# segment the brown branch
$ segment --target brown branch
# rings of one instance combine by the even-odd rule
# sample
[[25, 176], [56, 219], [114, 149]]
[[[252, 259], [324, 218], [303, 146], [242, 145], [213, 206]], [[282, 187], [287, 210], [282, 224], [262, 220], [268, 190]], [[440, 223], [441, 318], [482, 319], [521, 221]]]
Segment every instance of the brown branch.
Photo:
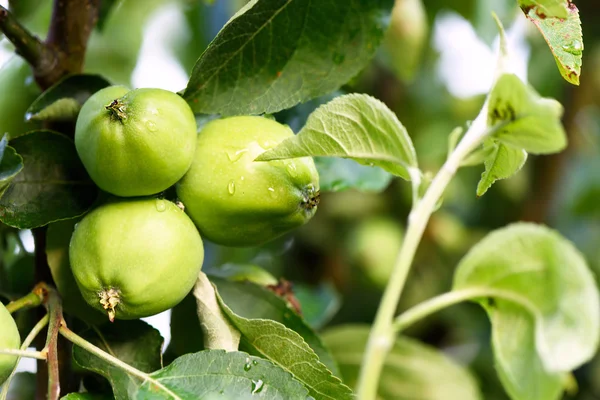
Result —
[[57, 292], [53, 288], [48, 288], [47, 307], [50, 319], [49, 321], [48, 332], [45, 347], [47, 351], [48, 385], [48, 400], [58, 400], [60, 395], [59, 356], [58, 348], [59, 330], [64, 324], [61, 301]]
[[0, 6], [0, 29], [15, 47], [18, 54], [22, 56], [33, 68], [39, 68], [41, 64], [49, 61], [54, 56], [47, 48], [44, 43], [31, 33], [16, 20], [12, 13], [2, 6]]
[[98, 19], [100, 4], [100, 0], [55, 0], [54, 3], [51, 22], [46, 42], [47, 47], [56, 55], [58, 62], [56, 66], [48, 70], [35, 71], [36, 79], [43, 89], [55, 83], [62, 77], [68, 74], [82, 72], [88, 40], [91, 33]]

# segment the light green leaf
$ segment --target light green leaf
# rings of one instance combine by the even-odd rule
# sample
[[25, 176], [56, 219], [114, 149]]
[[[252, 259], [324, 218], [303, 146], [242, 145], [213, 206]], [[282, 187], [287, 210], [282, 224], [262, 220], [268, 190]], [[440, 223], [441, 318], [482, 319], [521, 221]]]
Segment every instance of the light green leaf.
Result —
[[[380, 379], [378, 390], [378, 398], [384, 400], [475, 400], [481, 398], [478, 387], [470, 373], [435, 349], [414, 340], [404, 337], [399, 337], [394, 343], [387, 356]], [[370, 327], [365, 325], [345, 325], [330, 329], [323, 333], [322, 337], [331, 349], [339, 364], [345, 382], [350, 385], [355, 386], [368, 338]]]
[[350, 94], [339, 97], [320, 107], [311, 114], [302, 130], [295, 136], [285, 140], [276, 147], [260, 155], [256, 160], [263, 161], [309, 156], [321, 156], [351, 158], [362, 164], [380, 167], [393, 174], [410, 181], [411, 172], [418, 173], [416, 152], [406, 130], [393, 112], [379, 100], [364, 94]]
[[529, 10], [526, 14], [529, 19], [535, 24], [542, 34], [552, 52], [560, 72], [564, 79], [575, 85], [579, 85], [579, 78], [581, 73], [582, 59], [582, 54], [584, 47], [581, 27], [581, 23], [578, 10], [575, 4], [569, 2], [568, 14], [560, 17], [548, 17], [541, 14], [534, 9]]
[[217, 288], [219, 296], [235, 315], [251, 320], [268, 320], [282, 324], [302, 337], [304, 341], [315, 353], [319, 360], [323, 364], [333, 373], [337, 373], [337, 367], [327, 348], [323, 344], [319, 337], [310, 327], [305, 320], [290, 308], [286, 300], [269, 289], [250, 281], [242, 282], [233, 282], [218, 278], [214, 276], [210, 276], [211, 281]]
[[175, 360], [168, 366], [152, 374], [152, 379], [163, 385], [163, 388], [158, 387], [155, 382], [148, 380], [143, 383], [133, 399], [140, 400], [157, 400], [164, 399], [173, 400], [212, 399], [239, 400], [261, 399], [276, 400], [304, 400], [309, 398], [307, 390], [287, 372], [268, 361], [242, 352], [226, 352], [222, 350], [209, 350], [191, 354], [185, 355]]
[[561, 398], [565, 373], [547, 371], [537, 352], [534, 332], [535, 328], [535, 319], [519, 306], [506, 302], [497, 305], [494, 301], [490, 303], [481, 302], [482, 306], [486, 309], [492, 325], [492, 343], [496, 370], [503, 386], [512, 400], [556, 400]]
[[518, 0], [519, 5], [526, 15], [530, 12], [533, 12], [538, 15], [545, 17], [551, 17], [566, 18], [568, 14], [567, 7], [569, 2], [566, 0]]
[[[486, 309], [493, 325], [493, 346], [499, 373], [508, 392], [516, 399], [552, 399], [545, 390], [554, 392], [559, 385], [562, 373], [575, 369], [590, 359], [596, 353], [600, 336], [600, 309], [599, 294], [593, 277], [583, 257], [572, 244], [553, 231], [545, 227], [532, 224], [519, 223], [511, 225], [490, 234], [474, 247], [461, 261], [455, 274], [454, 290], [473, 288], [489, 290], [491, 300], [481, 300], [480, 304]], [[530, 351], [534, 345], [536, 351]]]
[[217, 113], [225, 115], [272, 113], [336, 90], [355, 76], [368, 64], [382, 40], [389, 21], [389, 14], [393, 5], [393, 0], [321, 0], [317, 2], [310, 0], [255, 0], [248, 3], [226, 24], [197, 61], [183, 96], [195, 112], [211, 114]]
[[539, 97], [533, 88], [525, 84], [515, 74], [505, 74], [500, 76], [490, 94], [488, 109], [488, 127], [499, 126], [493, 136], [501, 142], [524, 150], [533, 154], [545, 154], [558, 152], [566, 147], [567, 143], [566, 133], [560, 121], [563, 111], [562, 105], [553, 99]]
[[266, 319], [249, 319], [238, 316], [219, 298], [221, 307], [235, 326], [242, 333], [241, 346], [251, 353], [267, 359], [290, 373], [308, 389], [311, 396], [318, 400], [353, 400], [352, 391], [330, 372], [325, 365], [320, 362], [316, 354], [306, 343], [299, 334], [280, 323]]
[[477, 196], [482, 196], [491, 186], [496, 180], [505, 179], [510, 177], [519, 171], [523, 166], [527, 158], [527, 153], [523, 150], [507, 144], [500, 143], [493, 139], [489, 139], [485, 142], [484, 147], [490, 150], [490, 154], [484, 159], [485, 170], [482, 175], [477, 187]]

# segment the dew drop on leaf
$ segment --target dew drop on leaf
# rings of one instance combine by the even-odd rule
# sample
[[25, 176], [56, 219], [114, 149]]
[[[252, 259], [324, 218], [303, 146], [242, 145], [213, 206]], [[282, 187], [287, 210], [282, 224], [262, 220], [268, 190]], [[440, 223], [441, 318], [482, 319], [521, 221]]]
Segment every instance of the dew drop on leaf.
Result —
[[260, 380], [252, 380], [252, 391], [251, 393], [253, 394], [261, 392], [264, 386], [264, 382], [263, 381], [259, 379]]
[[252, 366], [251, 362], [249, 358], [246, 358], [246, 363], [245, 361], [244, 369], [245, 371], [249, 371], [252, 367]]
[[230, 180], [228, 186], [228, 192], [230, 195], [234, 195], [235, 191], [235, 184], [234, 180]]

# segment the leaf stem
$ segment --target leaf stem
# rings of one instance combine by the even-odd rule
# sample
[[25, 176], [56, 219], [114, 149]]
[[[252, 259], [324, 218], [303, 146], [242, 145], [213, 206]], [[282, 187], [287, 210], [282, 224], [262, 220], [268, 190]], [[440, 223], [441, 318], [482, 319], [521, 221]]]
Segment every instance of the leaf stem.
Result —
[[158, 388], [169, 394], [174, 399], [179, 399], [181, 398], [157, 380], [153, 378], [148, 374], [133, 367], [97, 347], [83, 338], [76, 334], [64, 325], [62, 325], [59, 329], [60, 334], [73, 343], [96, 356], [102, 359], [108, 363], [116, 367], [121, 369], [145, 382], [148, 381]]
[[[49, 322], [49, 316], [46, 314], [34, 327], [28, 335], [24, 340], [19, 350], [26, 350], [41, 331]], [[16, 371], [15, 368], [2, 387], [2, 391], [0, 394], [0, 400], [6, 400], [8, 393], [10, 383]], [[17, 362], [20, 360], [20, 356]]]
[[474, 288], [467, 288], [448, 292], [432, 298], [409, 309], [396, 318], [393, 323], [393, 328], [396, 334], [404, 330], [414, 323], [438, 311], [461, 302], [478, 298], [497, 298], [517, 303], [535, 314], [535, 308], [526, 299], [509, 292], [487, 287], [476, 287]]
[[364, 400], [374, 400], [376, 396], [380, 376], [387, 353], [393, 344], [395, 337], [392, 321], [415, 254], [428, 221], [444, 191], [459, 167], [462, 160], [478, 147], [491, 132], [487, 127], [487, 100], [479, 114], [455, 149], [451, 154], [431, 183], [423, 198], [414, 204], [408, 218], [408, 224], [405, 237], [387, 286], [385, 290], [370, 333], [362, 363], [357, 386], [357, 398]]
[[27, 350], [15, 349], [0, 349], [0, 354], [7, 355], [12, 355], [21, 357], [32, 358], [41, 360], [45, 360], [46, 358], [46, 353], [44, 352]]

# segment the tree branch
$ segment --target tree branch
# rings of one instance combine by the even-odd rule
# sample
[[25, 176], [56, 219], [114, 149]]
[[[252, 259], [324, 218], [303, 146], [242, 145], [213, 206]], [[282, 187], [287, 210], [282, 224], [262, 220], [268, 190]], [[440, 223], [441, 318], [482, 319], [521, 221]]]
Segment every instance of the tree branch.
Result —
[[51, 23], [46, 42], [47, 47], [53, 51], [58, 60], [58, 65], [50, 70], [35, 72], [37, 82], [44, 88], [56, 82], [64, 75], [81, 72], [84, 62], [86, 49], [89, 37], [98, 19], [100, 4], [100, 0], [55, 0], [53, 8]]
[[18, 54], [20, 55], [35, 69], [39, 68], [42, 64], [51, 60], [53, 56], [42, 41], [41, 41], [18, 22], [11, 12], [2, 6], [0, 6], [0, 29], [15, 47]]

